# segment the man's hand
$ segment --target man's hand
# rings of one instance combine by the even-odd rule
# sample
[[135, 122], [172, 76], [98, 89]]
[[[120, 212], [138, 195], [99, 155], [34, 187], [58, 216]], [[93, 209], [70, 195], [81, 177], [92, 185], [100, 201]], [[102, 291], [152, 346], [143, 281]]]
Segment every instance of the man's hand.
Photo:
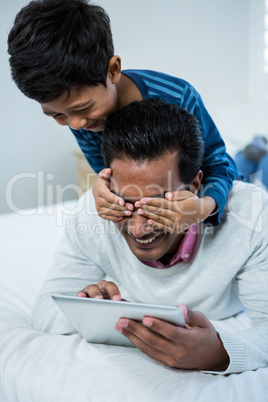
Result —
[[108, 299], [116, 301], [121, 301], [121, 294], [119, 290], [119, 289], [115, 283], [103, 280], [95, 284], [87, 285], [83, 290], [79, 291], [76, 295], [78, 297], [87, 297], [99, 299]]
[[159, 362], [165, 366], [182, 369], [190, 369], [214, 371], [222, 371], [226, 370], [229, 364], [229, 358], [215, 329], [206, 317], [200, 312], [191, 310], [182, 305], [185, 315], [186, 328], [173, 325], [152, 317], [145, 317], [141, 323], [125, 318], [121, 318], [118, 322], [115, 328], [126, 337], [139, 349], [151, 358]]
[[134, 208], [133, 204], [127, 203], [120, 197], [114, 194], [110, 190], [110, 180], [112, 171], [109, 167], [108, 169], [103, 169], [99, 174], [96, 181], [93, 186], [93, 194], [95, 199], [95, 203], [98, 215], [105, 219], [116, 222], [118, 222], [127, 216], [130, 216]]
[[138, 214], [148, 218], [148, 223], [157, 229], [162, 229], [172, 233], [179, 233], [185, 231], [192, 225], [200, 222], [206, 219], [215, 208], [216, 204], [213, 198], [207, 196], [200, 198], [191, 192], [189, 191], [175, 191], [165, 193], [165, 198], [153, 198], [145, 197], [135, 203], [135, 207], [138, 208]]

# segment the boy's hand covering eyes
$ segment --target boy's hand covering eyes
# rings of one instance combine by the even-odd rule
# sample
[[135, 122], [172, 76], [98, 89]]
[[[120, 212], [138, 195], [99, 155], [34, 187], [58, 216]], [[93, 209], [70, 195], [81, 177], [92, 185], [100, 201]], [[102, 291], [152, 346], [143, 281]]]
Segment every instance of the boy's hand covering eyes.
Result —
[[112, 172], [110, 168], [102, 170], [99, 174], [96, 181], [93, 186], [93, 196], [94, 194], [96, 208], [98, 215], [107, 220], [118, 222], [128, 216], [130, 216], [134, 208], [133, 204], [127, 203], [120, 197], [116, 195], [110, 191], [110, 178]]
[[[149, 223], [155, 228], [161, 229], [171, 233], [179, 233], [188, 229], [192, 225], [204, 221], [211, 213], [215, 209], [216, 203], [211, 197], [207, 196], [200, 198], [189, 191], [174, 191], [165, 193], [165, 198], [153, 197], [145, 197], [140, 200], [135, 202], [135, 206], [137, 213], [147, 218]], [[134, 210], [134, 205], [130, 203], [126, 203], [122, 198], [110, 191], [110, 185], [111, 169], [107, 168], [102, 170], [99, 174], [97, 179], [93, 187], [93, 192], [96, 208], [99, 216], [110, 221], [119, 222], [123, 219], [130, 216]]]
[[138, 208], [137, 213], [147, 218], [149, 223], [155, 228], [166, 230], [167, 232], [174, 233], [179, 233], [185, 231], [192, 225], [200, 222], [206, 219], [215, 207], [215, 201], [210, 197], [204, 197], [200, 198], [191, 192], [189, 191], [174, 191], [174, 192], [165, 192], [165, 198], [153, 198], [145, 197], [135, 203], [135, 207]]

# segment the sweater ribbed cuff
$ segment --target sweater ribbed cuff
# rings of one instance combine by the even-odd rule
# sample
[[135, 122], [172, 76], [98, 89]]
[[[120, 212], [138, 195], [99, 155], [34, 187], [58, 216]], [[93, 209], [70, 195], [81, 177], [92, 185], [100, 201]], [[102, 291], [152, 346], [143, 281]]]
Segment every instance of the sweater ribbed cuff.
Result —
[[229, 356], [230, 362], [228, 368], [224, 371], [202, 371], [203, 373], [212, 374], [219, 374], [224, 375], [234, 373], [240, 373], [244, 371], [246, 366], [245, 353], [245, 348], [243, 343], [237, 339], [233, 333], [229, 333], [223, 332], [218, 331], [220, 337], [224, 347], [227, 352]]
[[67, 317], [62, 315], [59, 320], [57, 325], [60, 329], [60, 333], [66, 335], [70, 335], [74, 334], [78, 332], [72, 324]]

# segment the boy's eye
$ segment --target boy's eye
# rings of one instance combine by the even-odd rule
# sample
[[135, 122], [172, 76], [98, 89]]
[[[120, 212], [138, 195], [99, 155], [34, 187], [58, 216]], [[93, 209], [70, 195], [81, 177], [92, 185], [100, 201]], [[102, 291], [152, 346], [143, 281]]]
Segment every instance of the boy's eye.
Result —
[[87, 108], [79, 110], [77, 110], [78, 113], [87, 111], [89, 109], [87, 106]]
[[[88, 106], [87, 108], [75, 111], [77, 113], [79, 113], [87, 111], [89, 108]], [[60, 113], [57, 114], [52, 116], [54, 118], [58, 118], [62, 117], [62, 114]]]

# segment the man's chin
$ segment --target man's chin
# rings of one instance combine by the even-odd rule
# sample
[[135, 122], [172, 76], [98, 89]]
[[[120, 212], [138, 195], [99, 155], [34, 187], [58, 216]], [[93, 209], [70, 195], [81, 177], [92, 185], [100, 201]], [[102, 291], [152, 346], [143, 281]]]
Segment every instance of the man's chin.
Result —
[[146, 249], [148, 250], [142, 250], [135, 248], [130, 247], [130, 249], [135, 256], [140, 260], [147, 262], [150, 262], [158, 260], [166, 253], [164, 252], [156, 252], [158, 251], [151, 249], [153, 250]]

